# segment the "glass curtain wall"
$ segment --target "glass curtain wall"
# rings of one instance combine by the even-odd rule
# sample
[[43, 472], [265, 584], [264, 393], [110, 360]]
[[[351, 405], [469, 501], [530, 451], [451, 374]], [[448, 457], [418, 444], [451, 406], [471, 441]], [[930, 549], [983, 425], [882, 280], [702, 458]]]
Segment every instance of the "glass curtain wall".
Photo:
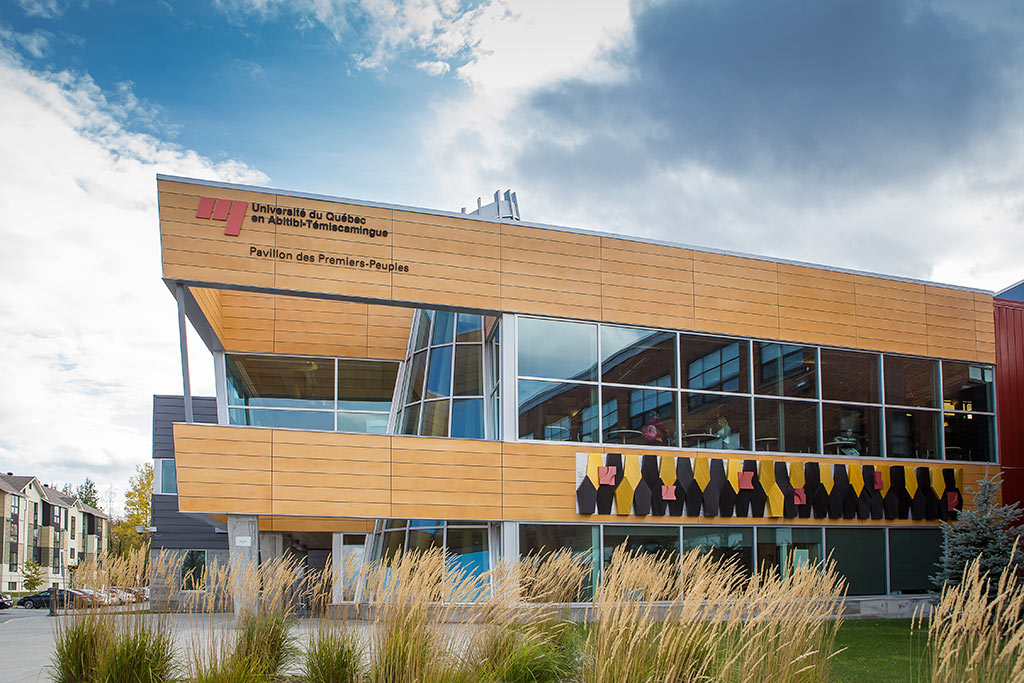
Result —
[[622, 547], [635, 552], [655, 554], [679, 562], [683, 553], [697, 550], [711, 554], [717, 559], [734, 562], [749, 575], [758, 567], [760, 571], [779, 570], [784, 576], [794, 567], [818, 565], [830, 557], [850, 585], [850, 595], [875, 595], [924, 593], [934, 589], [930, 578], [941, 553], [941, 529], [828, 528], [821, 527], [633, 525], [598, 524], [586, 525], [519, 523], [519, 552], [521, 558], [537, 558], [565, 548], [592, 567], [591, 582], [581, 596], [581, 600], [589, 600], [615, 550]]
[[[517, 523], [519, 558], [532, 561], [563, 550], [570, 552], [591, 569], [577, 600], [589, 601], [616, 548], [657, 555], [679, 563], [683, 553], [696, 550], [713, 554], [716, 558], [734, 562], [750, 576], [756, 566], [761, 571], [776, 569], [784, 574], [794, 567], [817, 565], [830, 558], [849, 583], [849, 595], [870, 595], [926, 593], [933, 588], [930, 577], [941, 552], [941, 530], [935, 529], [901, 528], [827, 528], [820, 526], [709, 526]], [[371, 561], [389, 560], [399, 553], [444, 548], [447, 570], [479, 576], [491, 569], [497, 548], [495, 524], [487, 522], [401, 519], [380, 521], [371, 544]]]
[[418, 309], [415, 314], [402, 392], [402, 406], [397, 419], [397, 432], [401, 434], [479, 439], [486, 438], [485, 412], [490, 412], [490, 405], [485, 409], [485, 398], [497, 401], [497, 390], [485, 394], [484, 343], [484, 318], [480, 315]]
[[445, 551], [446, 569], [470, 576], [480, 576], [491, 569], [489, 534], [489, 525], [485, 522], [430, 520], [385, 520], [374, 539], [372, 557], [374, 561], [389, 560], [402, 552], [424, 551], [438, 547]]
[[813, 453], [846, 456], [995, 461], [993, 368], [984, 365], [660, 330], [518, 316], [516, 336], [518, 439], [782, 453]]
[[228, 355], [225, 360], [230, 424], [237, 425], [367, 433], [386, 433], [399, 363], [392, 361], [383, 361], [312, 357], [257, 355]]

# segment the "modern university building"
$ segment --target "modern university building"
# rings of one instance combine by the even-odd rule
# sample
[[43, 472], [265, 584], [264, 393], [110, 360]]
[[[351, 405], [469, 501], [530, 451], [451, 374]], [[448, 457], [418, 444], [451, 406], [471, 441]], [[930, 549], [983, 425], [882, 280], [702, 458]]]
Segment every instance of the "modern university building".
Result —
[[[820, 561], [831, 553], [854, 595], [879, 596], [927, 592], [940, 548], [940, 522], [972, 502], [966, 488], [997, 472], [993, 295], [986, 291], [519, 221], [516, 196], [508, 193], [468, 214], [158, 176], [163, 279], [178, 301], [184, 358], [186, 316], [215, 357], [217, 396], [202, 424], [189, 395], [187, 365], [182, 417], [158, 464], [158, 491], [176, 495], [178, 511], [226, 531], [227, 556], [247, 563], [295, 552], [313, 566], [352, 554], [371, 560], [405, 549], [443, 546], [458, 564], [476, 572], [529, 553], [568, 547], [591, 560], [595, 579], [618, 545], [675, 553], [697, 547], [737, 558], [747, 567]], [[202, 549], [178, 542], [191, 567], [209, 561]]]

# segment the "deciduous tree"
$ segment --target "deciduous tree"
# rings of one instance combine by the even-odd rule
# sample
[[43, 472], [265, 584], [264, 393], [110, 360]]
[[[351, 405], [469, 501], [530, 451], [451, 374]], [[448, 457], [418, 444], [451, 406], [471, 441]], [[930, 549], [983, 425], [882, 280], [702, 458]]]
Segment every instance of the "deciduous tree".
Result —
[[23, 577], [23, 586], [26, 591], [34, 591], [42, 585], [44, 581], [44, 572], [42, 567], [33, 560], [29, 559], [24, 565], [22, 573]]
[[[130, 478], [129, 486], [125, 494], [124, 515], [113, 523], [110, 552], [117, 555], [125, 555], [148, 542], [153, 484], [153, 468], [151, 463], [136, 466], [135, 474]], [[141, 534], [139, 528], [144, 530]]]

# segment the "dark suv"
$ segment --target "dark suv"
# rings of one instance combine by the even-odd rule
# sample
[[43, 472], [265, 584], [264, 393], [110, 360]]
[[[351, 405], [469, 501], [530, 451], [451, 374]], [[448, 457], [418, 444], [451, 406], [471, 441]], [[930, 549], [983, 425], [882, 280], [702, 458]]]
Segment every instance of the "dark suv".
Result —
[[[17, 605], [28, 609], [41, 608], [48, 608], [51, 602], [53, 589], [49, 589], [39, 593], [23, 597], [18, 600]], [[66, 608], [76, 606], [84, 602], [83, 598], [77, 592], [61, 589], [57, 589], [57, 603], [58, 607]]]

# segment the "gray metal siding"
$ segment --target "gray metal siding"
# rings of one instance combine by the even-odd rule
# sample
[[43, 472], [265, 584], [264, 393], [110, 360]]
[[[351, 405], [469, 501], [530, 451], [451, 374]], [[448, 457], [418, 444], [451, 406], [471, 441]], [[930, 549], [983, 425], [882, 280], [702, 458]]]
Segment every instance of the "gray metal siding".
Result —
[[[154, 395], [153, 414], [153, 458], [174, 458], [173, 430], [172, 423], [185, 421], [184, 400], [182, 396], [174, 396]], [[194, 421], [200, 423], [217, 423], [217, 412], [216, 399], [212, 397], [192, 397]]]
[[[227, 533], [217, 533], [213, 526], [203, 521], [179, 512], [177, 496], [154, 494], [151, 501], [152, 525], [158, 530], [151, 535], [151, 549], [174, 549], [218, 550], [228, 548]], [[153, 413], [153, 458], [174, 458], [173, 423], [185, 421], [184, 400], [182, 396], [159, 396], [154, 396]], [[216, 424], [217, 420], [216, 399], [211, 397], [193, 397], [193, 414], [196, 422]]]

